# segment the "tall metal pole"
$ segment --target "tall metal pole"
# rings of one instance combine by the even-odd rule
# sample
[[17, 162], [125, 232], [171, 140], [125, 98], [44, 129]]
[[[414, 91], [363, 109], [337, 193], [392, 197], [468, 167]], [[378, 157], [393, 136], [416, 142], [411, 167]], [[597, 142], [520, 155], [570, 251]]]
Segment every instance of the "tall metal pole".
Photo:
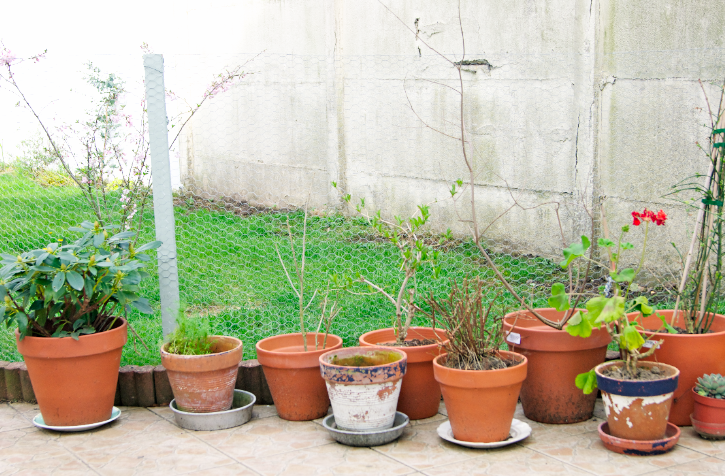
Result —
[[165, 96], [163, 55], [159, 54], [144, 54], [145, 84], [150, 147], [156, 239], [164, 243], [158, 250], [158, 269], [163, 333], [165, 337], [174, 330], [179, 309], [179, 287], [175, 233], [175, 223], [172, 192]]

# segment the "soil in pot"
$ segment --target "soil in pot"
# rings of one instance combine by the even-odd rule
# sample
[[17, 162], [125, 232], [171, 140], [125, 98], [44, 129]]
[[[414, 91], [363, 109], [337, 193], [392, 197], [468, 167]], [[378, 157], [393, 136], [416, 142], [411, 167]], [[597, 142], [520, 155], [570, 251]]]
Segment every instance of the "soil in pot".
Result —
[[120, 364], [122, 349], [127, 340], [127, 325], [125, 320], [119, 318], [118, 325], [109, 331], [80, 336], [78, 340], [68, 337], [59, 338], [45, 337], [26, 337], [21, 341], [16, 330], [16, 336], [18, 351], [24, 357], [35, 394], [45, 424], [57, 427], [86, 425], [105, 421], [111, 418]]
[[440, 383], [454, 438], [461, 441], [487, 443], [502, 441], [508, 438], [521, 387], [527, 375], [527, 358], [514, 352], [501, 351], [500, 355], [505, 360], [514, 362], [517, 364], [494, 370], [463, 370], [446, 367], [447, 355], [442, 355], [436, 358], [433, 363], [436, 380]]
[[[586, 395], [574, 384], [577, 375], [588, 371], [605, 361], [606, 351], [611, 338], [605, 329], [594, 329], [590, 337], [584, 338], [569, 335], [565, 330], [559, 331], [543, 324], [528, 311], [518, 311], [506, 315], [503, 325], [509, 349], [525, 356], [528, 361], [528, 373], [521, 389], [520, 397], [525, 417], [535, 421], [550, 424], [566, 424], [584, 421], [592, 418], [596, 397], [596, 392]], [[560, 322], [566, 314], [552, 308], [537, 309], [537, 311], [549, 320]]]
[[[629, 440], [659, 440], [665, 437], [673, 392], [677, 387], [679, 372], [677, 368], [664, 364], [649, 362], [639, 362], [639, 375], [634, 378], [621, 370], [625, 363], [621, 361], [613, 361], [596, 366], [597, 384], [602, 394], [610, 435], [619, 438]], [[630, 377], [627, 379], [618, 378], [613, 376]]]
[[329, 394], [337, 427], [349, 431], [377, 431], [391, 428], [394, 422], [402, 378], [406, 371], [407, 356], [402, 350], [378, 347], [354, 347], [330, 351], [320, 356], [320, 370]]
[[405, 414], [412, 420], [422, 419], [432, 417], [438, 413], [441, 397], [440, 386], [434, 378], [432, 360], [442, 353], [442, 345], [447, 341], [444, 330], [421, 327], [410, 327], [403, 347], [395, 345], [396, 335], [392, 328], [373, 331], [363, 334], [359, 340], [361, 346], [384, 346], [403, 350], [408, 357], [406, 373], [403, 378], [397, 410]]
[[[705, 334], [680, 334], [658, 333], [648, 338], [653, 341], [664, 340], [663, 344], [655, 351], [654, 355], [646, 360], [659, 362], [674, 366], [680, 370], [679, 384], [674, 393], [672, 406], [669, 417], [669, 421], [679, 426], [691, 426], [690, 416], [694, 410], [694, 399], [691, 390], [695, 385], [698, 377], [712, 373], [725, 375], [725, 316], [717, 314], [710, 329], [712, 332]], [[661, 328], [662, 323], [655, 314], [641, 320], [646, 330], [656, 330]], [[672, 316], [672, 310], [657, 311], [669, 322]], [[673, 324], [677, 327], [684, 328], [685, 324], [679, 315]], [[634, 313], [628, 316], [630, 320], [637, 318], [638, 314]]]
[[170, 353], [165, 350], [167, 344], [161, 347], [161, 356], [162, 364], [166, 369], [178, 409], [184, 412], [201, 413], [225, 411], [231, 409], [239, 364], [243, 356], [243, 349], [241, 340], [233, 337], [223, 336], [208, 336], [212, 344], [211, 349], [212, 353], [203, 355], [181, 355]]
[[301, 332], [270, 337], [257, 342], [256, 347], [258, 360], [262, 366], [275, 405], [280, 418], [292, 421], [308, 421], [323, 417], [327, 414], [330, 402], [325, 383], [320, 374], [319, 357], [327, 351], [342, 348], [342, 338], [328, 333], [325, 344], [325, 334], [306, 333], [306, 340], [309, 351], [305, 352]]

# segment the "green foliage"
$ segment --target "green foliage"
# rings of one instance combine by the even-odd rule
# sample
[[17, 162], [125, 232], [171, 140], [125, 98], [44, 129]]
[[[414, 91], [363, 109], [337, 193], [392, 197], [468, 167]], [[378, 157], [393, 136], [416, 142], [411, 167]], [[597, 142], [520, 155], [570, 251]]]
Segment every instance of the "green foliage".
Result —
[[204, 355], [213, 353], [212, 349], [214, 342], [210, 337], [210, 325], [208, 320], [200, 318], [189, 318], [180, 314], [176, 320], [177, 326], [174, 332], [169, 335], [165, 346], [165, 350], [170, 353], [181, 355]]
[[0, 308], [0, 323], [5, 322], [7, 326], [17, 325], [21, 339], [27, 336], [64, 337], [69, 336], [77, 340], [80, 335], [109, 330], [116, 323], [119, 312], [127, 312], [132, 307], [143, 313], [152, 313], [147, 299], [139, 296], [139, 283], [150, 275], [141, 269], [151, 258], [142, 252], [160, 247], [161, 243], [157, 241], [135, 248], [130, 240], [136, 232], [121, 232], [111, 236], [108, 232], [116, 228], [86, 221], [70, 230], [83, 233], [82, 237], [72, 242], [63, 237], [43, 248], [15, 255], [2, 254], [2, 268], [0, 272], [0, 298], [4, 301]]
[[578, 388], [582, 390], [584, 394], [591, 394], [597, 387], [596, 374], [594, 369], [590, 370], [590, 371], [583, 373], [577, 375], [575, 379], [575, 384]]
[[706, 397], [720, 399], [725, 399], [725, 377], [719, 374], [706, 374], [702, 377], [699, 377], [695, 386], [695, 391], [700, 395]]

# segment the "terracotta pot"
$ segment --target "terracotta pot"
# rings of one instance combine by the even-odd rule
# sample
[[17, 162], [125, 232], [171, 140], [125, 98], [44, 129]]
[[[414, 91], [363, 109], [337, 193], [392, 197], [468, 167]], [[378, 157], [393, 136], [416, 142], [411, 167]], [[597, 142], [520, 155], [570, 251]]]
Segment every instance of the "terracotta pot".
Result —
[[443, 397], [455, 439], [470, 442], [491, 442], [502, 441], [508, 438], [521, 387], [527, 375], [527, 358], [514, 352], [501, 351], [501, 356], [506, 359], [515, 359], [522, 362], [518, 365], [504, 369], [484, 371], [458, 370], [444, 366], [446, 355], [438, 356], [433, 362], [435, 379], [440, 383]]
[[702, 396], [698, 394], [693, 387], [692, 392], [693, 392], [694, 410], [691, 416], [692, 425], [701, 436], [707, 439], [725, 439], [725, 400]]
[[[588, 371], [605, 361], [607, 347], [612, 339], [605, 329], [594, 329], [591, 336], [587, 338], [575, 337], [562, 330], [556, 330], [542, 323], [528, 311], [523, 310], [505, 315], [503, 324], [504, 330], [508, 336], [507, 342], [510, 350], [524, 355], [528, 361], [528, 373], [522, 387], [520, 396], [525, 416], [534, 421], [551, 424], [563, 424], [580, 422], [592, 418], [597, 392], [586, 395], [574, 384], [577, 375]], [[552, 308], [537, 309], [537, 311], [548, 319], [559, 323], [566, 314]]]
[[21, 341], [16, 330], [17, 351], [24, 357], [37, 401], [45, 424], [53, 426], [75, 426], [107, 421], [111, 416], [117, 385], [122, 349], [127, 340], [127, 322], [119, 317], [120, 325], [108, 331], [80, 336], [78, 340], [68, 337], [61, 338], [43, 337], [26, 337]]
[[[716, 315], [710, 329], [715, 332], [708, 334], [679, 334], [659, 333], [647, 339], [654, 340], [664, 340], [663, 344], [656, 350], [654, 355], [646, 360], [657, 361], [677, 367], [680, 371], [679, 385], [674, 395], [669, 421], [679, 426], [691, 426], [690, 416], [694, 409], [694, 401], [691, 390], [695, 385], [698, 377], [712, 373], [725, 375], [725, 315]], [[661, 320], [653, 315], [643, 319], [644, 328], [650, 330], [658, 330], [661, 326]], [[657, 311], [669, 322], [672, 315], [672, 310]], [[685, 327], [682, 319], [679, 315], [674, 326]], [[628, 314], [630, 321], [637, 317], [638, 313]]]
[[596, 367], [597, 385], [601, 391], [609, 429], [609, 434], [617, 438], [629, 440], [660, 440], [665, 437], [672, 400], [673, 393], [677, 387], [679, 372], [677, 368], [665, 364], [653, 362], [639, 362], [639, 368], [651, 368], [657, 366], [665, 372], [665, 376], [661, 379], [645, 381], [625, 380], [620, 380], [605, 376], [602, 372], [611, 367], [620, 367], [624, 365], [624, 361], [613, 361], [601, 364]]
[[367, 346], [333, 350], [320, 356], [319, 361], [321, 374], [325, 382], [330, 399], [336, 424], [339, 429], [350, 431], [373, 431], [387, 429], [393, 427], [402, 380], [406, 372], [407, 357], [405, 351], [384, 347]]
[[[420, 339], [433, 339], [441, 341], [441, 344], [408, 347], [400, 346], [384, 346], [388, 348], [403, 350], [407, 355], [407, 370], [403, 378], [397, 410], [405, 414], [412, 420], [428, 418], [437, 414], [441, 398], [441, 392], [439, 384], [434, 379], [432, 360], [443, 352], [441, 345], [447, 343], [444, 330], [425, 327], [410, 327], [405, 340]], [[359, 340], [361, 346], [371, 346], [396, 342], [395, 329], [389, 328], [369, 332], [362, 335]]]
[[270, 337], [257, 342], [256, 347], [258, 360], [262, 367], [275, 405], [280, 418], [293, 421], [306, 421], [324, 417], [327, 413], [330, 403], [325, 383], [320, 374], [319, 357], [327, 351], [342, 348], [342, 338], [328, 333], [326, 347], [315, 351], [315, 336], [321, 348], [325, 334], [306, 333], [308, 350], [304, 352], [301, 332]]
[[209, 339], [213, 341], [212, 348], [213, 353], [204, 355], [181, 355], [169, 353], [165, 350], [166, 344], [161, 347], [161, 364], [165, 367], [178, 409], [185, 412], [202, 413], [225, 411], [230, 409], [232, 404], [238, 369], [243, 356], [242, 341], [234, 337], [222, 336], [210, 336]]

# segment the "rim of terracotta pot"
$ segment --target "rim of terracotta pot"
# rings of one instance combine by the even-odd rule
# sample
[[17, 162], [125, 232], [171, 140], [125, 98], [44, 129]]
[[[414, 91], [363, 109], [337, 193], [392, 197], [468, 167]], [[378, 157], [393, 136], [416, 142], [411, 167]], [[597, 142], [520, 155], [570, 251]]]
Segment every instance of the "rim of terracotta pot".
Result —
[[676, 367], [658, 362], [644, 361], [639, 361], [637, 366], [644, 367], [662, 367], [666, 369], [669, 375], [661, 379], [651, 380], [621, 380], [608, 377], [602, 374], [603, 370], [609, 367], [617, 366], [622, 367], [626, 362], [618, 360], [603, 363], [595, 367], [595, 371], [597, 379], [597, 386], [601, 391], [616, 395], [632, 397], [646, 397], [662, 395], [674, 392], [677, 388], [680, 371]]
[[524, 355], [514, 352], [501, 350], [500, 354], [509, 357], [518, 358], [520, 363], [516, 366], [503, 369], [489, 370], [468, 370], [452, 369], [441, 364], [447, 358], [447, 354], [443, 354], [437, 357], [433, 360], [434, 372], [435, 377], [438, 382], [445, 385], [466, 388], [491, 388], [514, 384], [526, 380], [528, 360]]
[[[725, 335], [725, 315], [721, 314], [716, 314], [712, 325], [721, 329], [707, 334], [671, 334], [664, 330], [660, 332], [653, 333], [660, 338], [665, 335], [667, 338], [686, 339], [717, 338]], [[658, 310], [650, 316], [645, 317], [639, 321], [644, 323], [645, 330], [650, 333], [660, 328], [661, 322], [656, 315], [658, 313], [664, 317], [669, 324], [674, 309], [665, 309], [663, 310]], [[640, 314], [639, 312], [627, 313], [627, 318], [631, 321], [637, 318]], [[682, 310], [679, 310], [677, 320], [679, 321], [684, 313]], [[655, 326], [651, 328], [647, 324], [655, 323]]]
[[699, 403], [707, 406], [725, 409], [725, 399], [720, 399], [709, 397], [703, 396], [697, 393], [694, 386], [691, 391], [692, 391], [694, 400]]
[[[443, 346], [450, 341], [446, 337], [446, 330], [438, 328], [434, 329], [430, 327], [410, 327], [406, 336], [406, 340], [417, 338], [422, 339], [434, 338], [440, 336], [444, 338], [437, 343], [420, 346], [414, 346], [410, 347], [404, 346], [384, 345], [385, 348], [401, 349], [406, 353], [408, 364], [422, 362], [428, 362], [433, 360], [437, 356], [444, 352]], [[395, 341], [395, 328], [385, 328], [364, 333], [359, 338], [359, 342], [361, 346], [379, 346], [380, 343], [391, 343]]]
[[261, 365], [276, 368], [307, 368], [319, 366], [319, 356], [331, 350], [342, 348], [342, 338], [333, 334], [327, 334], [327, 346], [323, 349], [314, 350], [314, 336], [317, 335], [320, 345], [324, 340], [325, 333], [306, 332], [308, 351], [292, 351], [287, 349], [302, 348], [302, 333], [292, 333], [273, 336], [258, 341], [255, 346], [257, 353], [257, 358]]
[[[362, 346], [332, 350], [319, 356], [319, 363], [322, 378], [327, 381], [349, 385], [361, 385], [378, 384], [400, 380], [405, 375], [407, 364], [407, 355], [405, 351], [395, 348], [372, 346]], [[336, 365], [329, 361], [336, 357], [348, 357], [358, 355], [365, 355], [369, 356], [376, 353], [398, 354], [399, 360], [390, 363], [365, 367]]]
[[243, 354], [243, 345], [241, 340], [234, 337], [213, 335], [208, 338], [216, 341], [215, 347], [222, 345], [228, 350], [202, 355], [180, 355], [167, 352], [164, 348], [169, 344], [163, 344], [160, 349], [162, 364], [167, 370], [189, 372], [205, 372], [229, 368], [237, 365], [241, 362]]
[[107, 331], [79, 336], [78, 340], [68, 337], [45, 337], [29, 336], [20, 341], [18, 329], [15, 330], [16, 341], [18, 352], [22, 355], [37, 358], [71, 358], [87, 356], [110, 351], [124, 346], [127, 341], [127, 322], [124, 318], [118, 317], [121, 324]]
[[[587, 350], [607, 346], [611, 341], [611, 335], [602, 327], [593, 329], [591, 337], [585, 338], [570, 335], [565, 329], [557, 330], [542, 323], [529, 310], [519, 310], [505, 315], [503, 325], [505, 333], [514, 332], [519, 334], [521, 338], [520, 344], [506, 343], [510, 346], [519, 347], [526, 350], [541, 351], [556, 351], [561, 352]], [[553, 308], [540, 308], [535, 310], [546, 318], [559, 323], [564, 317], [567, 311], [558, 311]]]

